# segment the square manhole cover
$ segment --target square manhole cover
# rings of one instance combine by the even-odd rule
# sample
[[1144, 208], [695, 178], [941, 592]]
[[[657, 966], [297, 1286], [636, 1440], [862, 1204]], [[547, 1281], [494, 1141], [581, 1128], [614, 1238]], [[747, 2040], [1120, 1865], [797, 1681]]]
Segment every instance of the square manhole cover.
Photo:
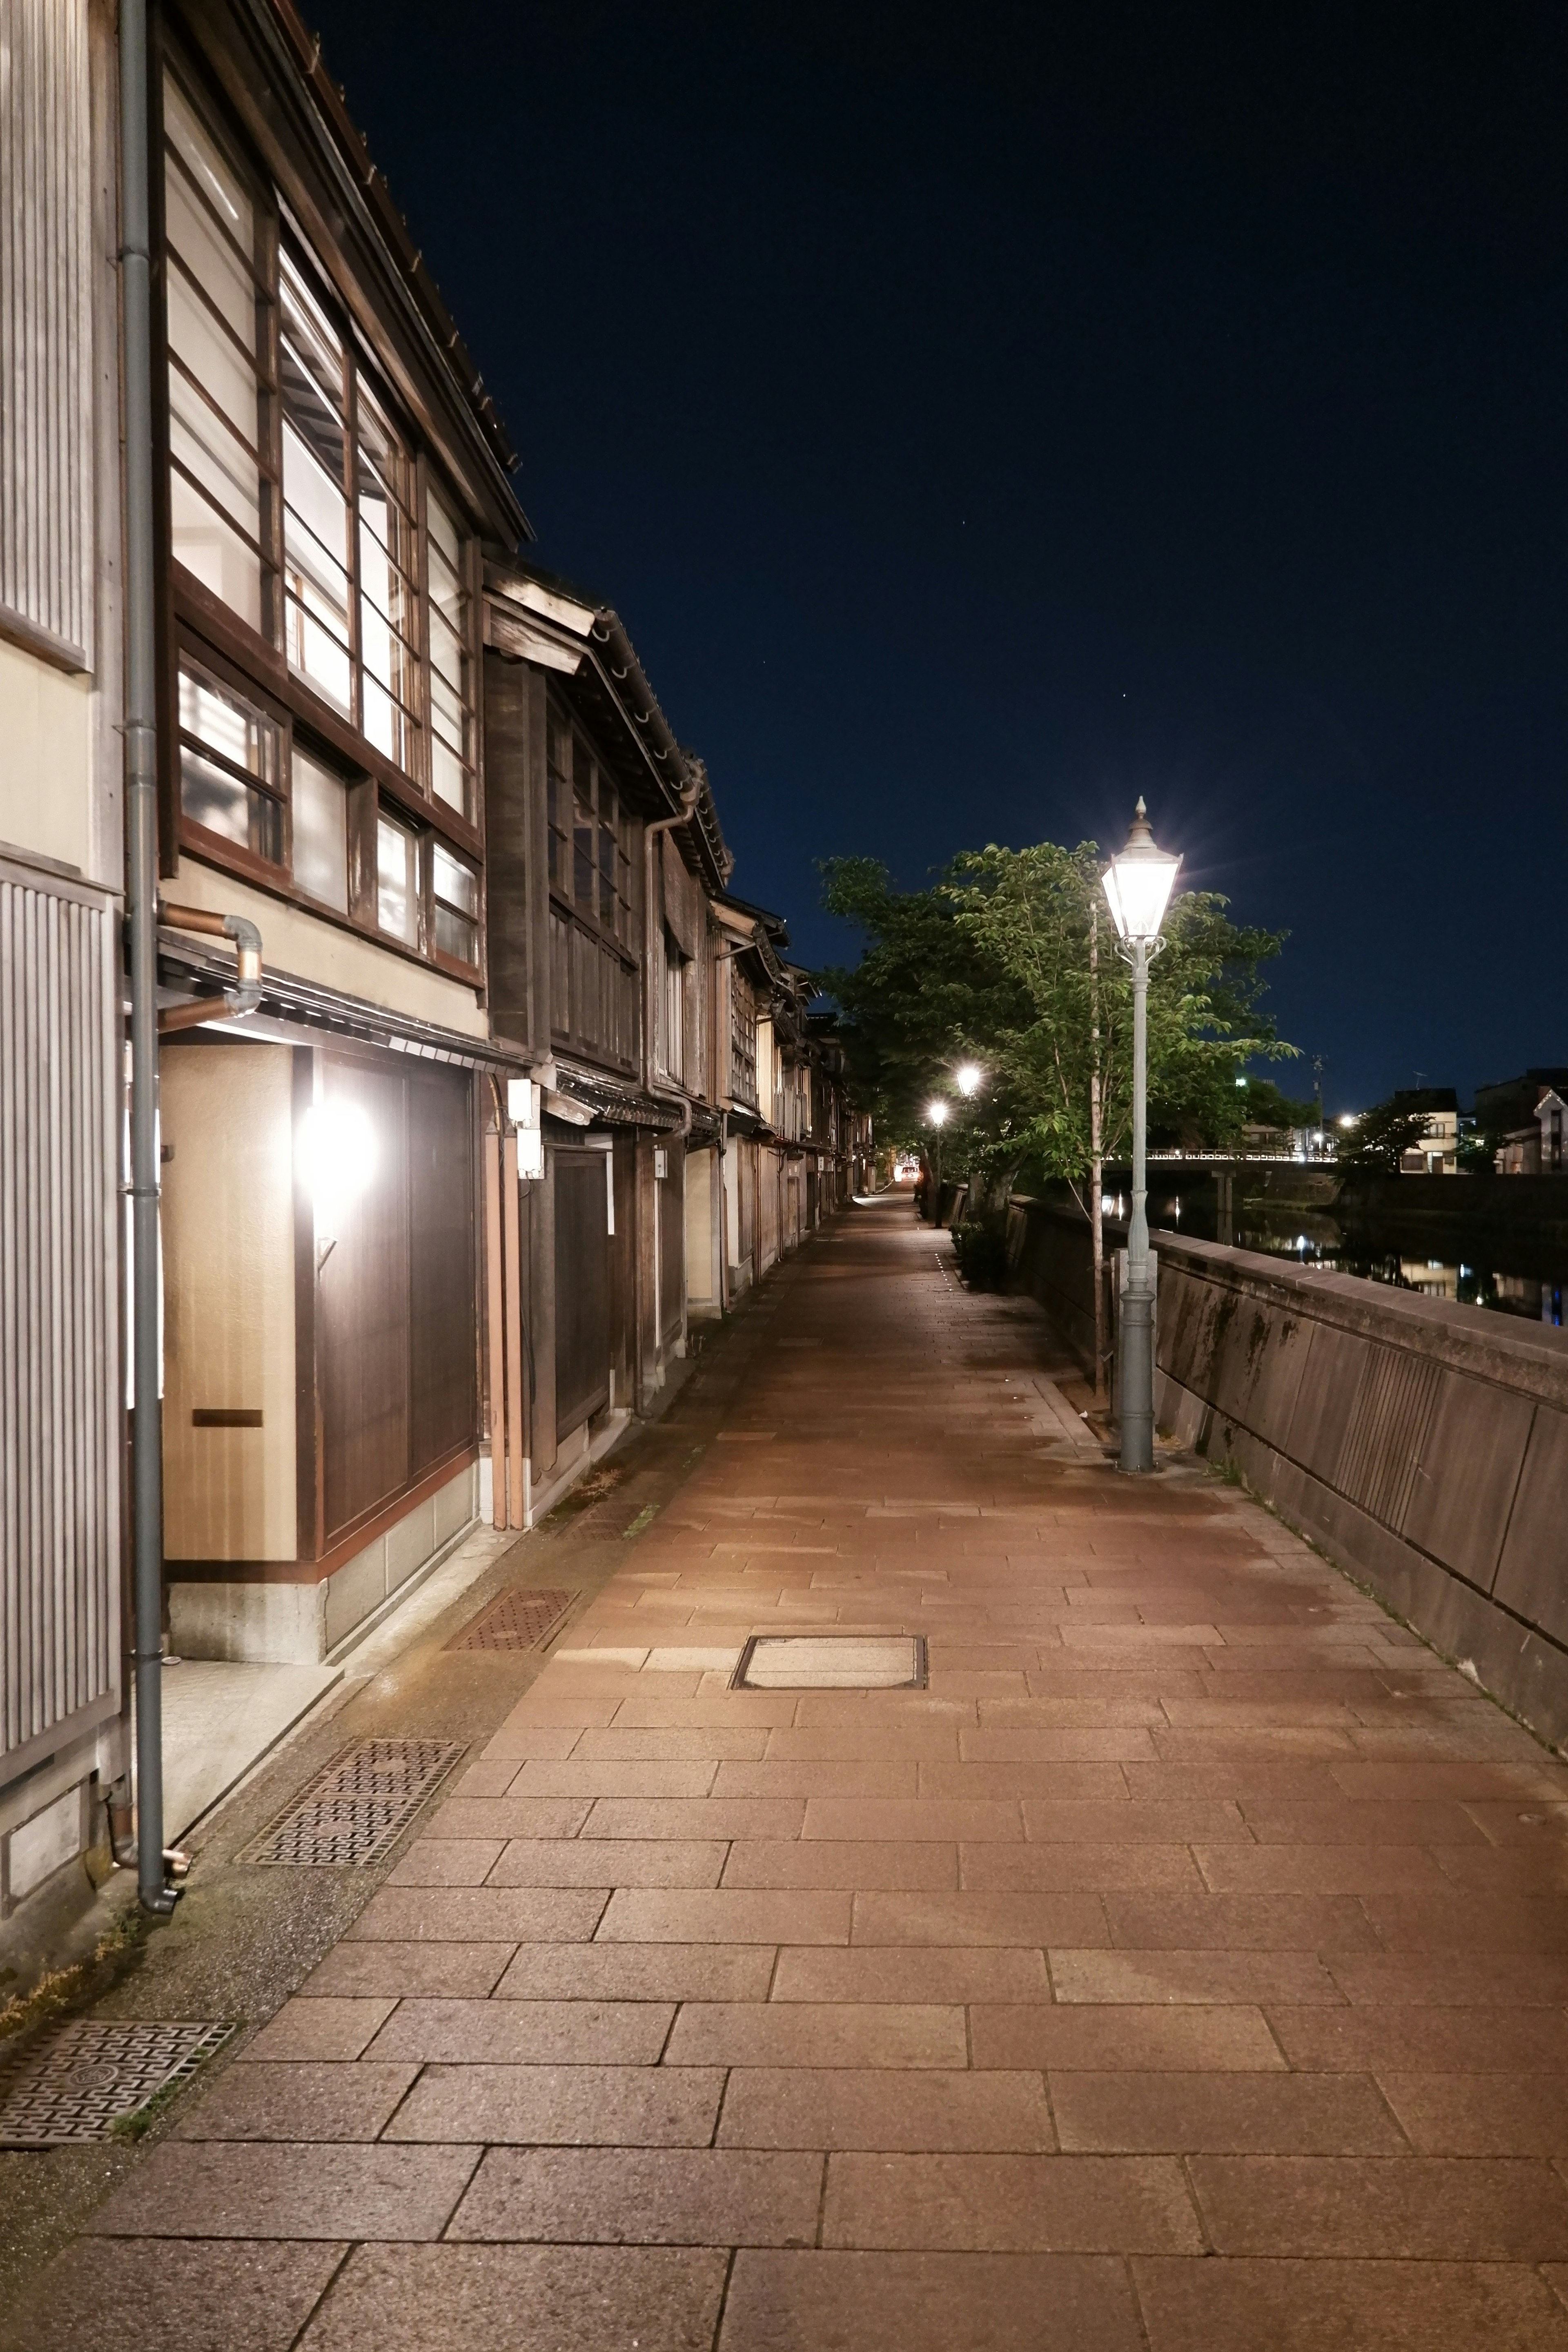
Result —
[[924, 1687], [927, 1678], [925, 1638], [909, 1635], [752, 1635], [744, 1647], [731, 1686], [738, 1688], [860, 1689]]
[[579, 1597], [575, 1591], [555, 1589], [515, 1588], [503, 1592], [446, 1646], [449, 1649], [513, 1652], [536, 1646], [544, 1640]]
[[79, 2021], [59, 2026], [22, 2054], [0, 2065], [0, 2147], [39, 2147], [103, 2139], [115, 2124], [137, 2113], [163, 2090], [184, 2080], [226, 2039], [233, 2027], [223, 2023]]
[[464, 1744], [416, 1738], [364, 1740], [342, 1751], [270, 1827], [238, 1854], [242, 1864], [288, 1866], [363, 1866], [381, 1860], [464, 1751]]

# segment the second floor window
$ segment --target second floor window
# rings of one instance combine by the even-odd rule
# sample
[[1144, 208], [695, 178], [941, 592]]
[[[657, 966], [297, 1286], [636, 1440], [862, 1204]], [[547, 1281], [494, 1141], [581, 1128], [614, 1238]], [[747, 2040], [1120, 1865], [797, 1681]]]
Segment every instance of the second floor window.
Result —
[[178, 703], [182, 805], [188, 819], [264, 864], [281, 866], [284, 857], [285, 808], [281, 730], [275, 720], [206, 670], [186, 664], [180, 669]]
[[547, 728], [547, 818], [549, 879], [552, 891], [570, 902], [585, 921], [625, 946], [632, 940], [630, 822], [613, 786], [585, 740], [552, 710]]
[[479, 873], [428, 827], [389, 803], [369, 775], [342, 771], [300, 732], [286, 709], [247, 691], [236, 675], [187, 651], [181, 654], [178, 682], [179, 773], [183, 836], [193, 849], [221, 852], [226, 863], [263, 883], [332, 911], [365, 935], [379, 936], [467, 977], [478, 973], [480, 956]]
[[343, 354], [336, 335], [295, 268], [285, 259], [280, 271], [280, 367], [283, 418], [282, 426], [284, 643], [290, 667], [347, 716], [353, 717], [347, 391]]
[[667, 928], [664, 938], [663, 1067], [667, 1076], [678, 1082], [684, 1082], [686, 1072], [687, 961], [673, 936]]
[[262, 427], [269, 377], [269, 317], [265, 247], [252, 191], [201, 121], [173, 76], [164, 84], [166, 296], [172, 550], [176, 560], [252, 628], [264, 633], [270, 625], [266, 576], [272, 469]]
[[415, 785], [472, 825], [476, 817], [475, 671], [469, 538], [454, 505], [437, 488], [351, 341], [313, 257], [283, 221], [266, 184], [245, 171], [175, 71], [163, 75], [165, 271], [169, 416], [170, 548], [174, 560], [239, 621], [285, 654], [290, 671]]

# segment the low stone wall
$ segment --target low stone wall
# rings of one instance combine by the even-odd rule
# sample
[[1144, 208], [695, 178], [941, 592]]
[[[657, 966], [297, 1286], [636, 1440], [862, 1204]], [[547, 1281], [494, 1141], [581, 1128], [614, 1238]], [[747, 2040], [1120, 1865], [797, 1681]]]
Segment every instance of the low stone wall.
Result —
[[[1568, 1335], [1548, 1328], [1162, 1232], [1154, 1237], [1159, 1258], [1156, 1412], [1161, 1428], [1210, 1460], [1233, 1462], [1256, 1491], [1548, 1740], [1568, 1746]], [[1077, 1345], [1089, 1293], [1088, 1234], [1082, 1223], [1033, 1202], [1019, 1212], [1018, 1275]]]
[[[1084, 1370], [1092, 1376], [1095, 1343], [1095, 1323], [1091, 1234], [1088, 1221], [1077, 1212], [1017, 1195], [1007, 1205], [1007, 1247], [1012, 1286], [1034, 1296]], [[1124, 1244], [1123, 1228], [1106, 1225], [1106, 1254]], [[1111, 1328], [1108, 1282], [1106, 1329]]]

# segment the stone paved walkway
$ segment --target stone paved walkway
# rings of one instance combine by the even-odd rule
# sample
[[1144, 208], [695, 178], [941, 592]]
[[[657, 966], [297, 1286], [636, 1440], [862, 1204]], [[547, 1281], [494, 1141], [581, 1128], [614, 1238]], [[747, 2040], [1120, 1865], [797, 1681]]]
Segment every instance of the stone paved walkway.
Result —
[[[1046, 1338], [1030, 1307], [962, 1293], [931, 1235], [892, 1202], [840, 1219], [755, 1311], [771, 1324], [741, 1380], [692, 1383], [705, 1440], [684, 1486], [343, 1939], [47, 2273], [18, 2343], [79, 2347], [103, 2285], [160, 2312], [170, 2342], [236, 2352], [1222, 2352], [1230, 2347], [1568, 2352], [1568, 1771], [1265, 1514], [1196, 1469], [1121, 1482], [1044, 1373]], [[732, 1692], [729, 1675], [746, 1635], [783, 1629], [923, 1633], [931, 1671], [924, 1691]]]

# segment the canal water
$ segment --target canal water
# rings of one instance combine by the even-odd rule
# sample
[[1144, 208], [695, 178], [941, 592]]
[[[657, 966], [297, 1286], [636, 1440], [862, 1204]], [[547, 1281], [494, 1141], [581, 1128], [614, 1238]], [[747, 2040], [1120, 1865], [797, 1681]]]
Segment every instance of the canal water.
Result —
[[[1325, 1211], [1237, 1198], [1231, 1240], [1241, 1246], [1331, 1271], [1562, 1328], [1568, 1288], [1568, 1245], [1560, 1234], [1528, 1226], [1512, 1228], [1505, 1218], [1455, 1214], [1406, 1220], [1385, 1214], [1373, 1221], [1344, 1221]], [[1158, 1184], [1151, 1170], [1150, 1224], [1207, 1240], [1216, 1239], [1216, 1190], [1210, 1181], [1178, 1189]]]

